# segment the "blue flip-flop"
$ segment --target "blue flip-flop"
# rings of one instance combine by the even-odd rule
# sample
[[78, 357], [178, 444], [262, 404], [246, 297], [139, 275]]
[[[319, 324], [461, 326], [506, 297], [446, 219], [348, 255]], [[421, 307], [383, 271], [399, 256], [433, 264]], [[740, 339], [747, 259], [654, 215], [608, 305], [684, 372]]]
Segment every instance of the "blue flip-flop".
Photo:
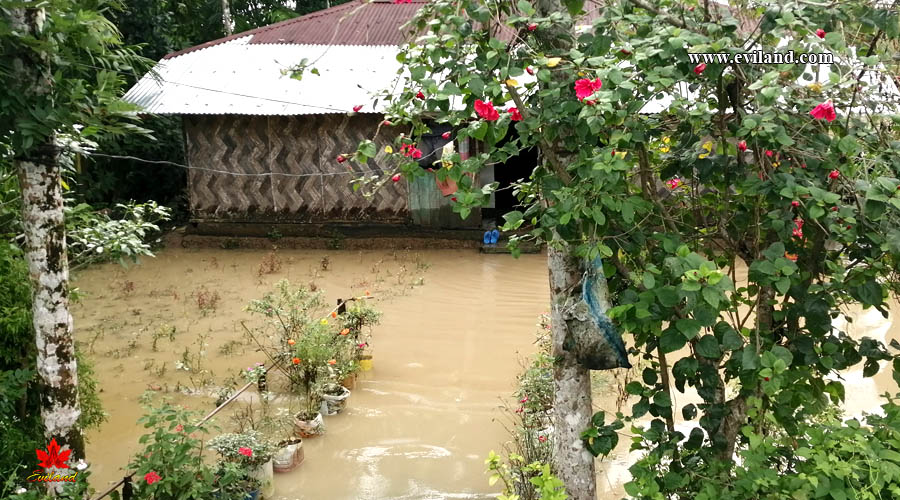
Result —
[[490, 244], [495, 244], [498, 242], [500, 233], [499, 232], [496, 228], [491, 231], [490, 232]]
[[486, 231], [483, 236], [483, 243], [486, 244], [490, 244], [491, 237], [491, 233], [490, 231]]

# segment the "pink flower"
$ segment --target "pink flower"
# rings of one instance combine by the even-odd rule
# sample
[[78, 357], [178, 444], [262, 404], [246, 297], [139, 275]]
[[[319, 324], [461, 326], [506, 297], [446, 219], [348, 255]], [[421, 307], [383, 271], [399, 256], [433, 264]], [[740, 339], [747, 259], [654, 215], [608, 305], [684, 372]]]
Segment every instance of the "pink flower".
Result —
[[693, 70], [693, 72], [698, 75], [700, 75], [704, 72], [706, 68], [706, 64], [704, 63], [699, 63]]
[[737, 149], [742, 152], [745, 152], [747, 149], [747, 145], [746, 141], [742, 140], [737, 143]]
[[446, 140], [450, 139], [451, 135], [451, 132], [447, 131], [449, 132], [444, 132], [441, 136], [442, 138]]
[[794, 221], [795, 227], [792, 231], [792, 235], [797, 238], [803, 238], [803, 233], [802, 228], [804, 224], [804, 220], [798, 217]]
[[794, 201], [791, 202], [791, 206], [797, 208], [795, 207], [799, 207], [800, 204], [799, 201], [794, 200]]
[[161, 478], [155, 471], [154, 471], [152, 471], [147, 473], [144, 477], [147, 484], [150, 485], [162, 479]]
[[393, 124], [389, 120], [385, 120], [381, 123], [385, 126], [392, 126]]
[[677, 177], [675, 177], [665, 182], [666, 183], [670, 190], [671, 188], [673, 190], [681, 186], [684, 183]]
[[819, 38], [824, 39], [826, 35], [826, 33], [823, 29], [819, 28], [820, 29], [817, 29], [815, 33]]
[[543, 443], [547, 441], [547, 437], [542, 435], [538, 437], [538, 441], [542, 443]]
[[493, 105], [490, 101], [485, 102], [480, 99], [476, 99], [474, 104], [474, 108], [478, 116], [488, 121], [495, 121], [499, 119], [499, 114], [496, 110]]
[[525, 403], [530, 399], [527, 396], [525, 397], [520, 400], [520, 403], [524, 404]]
[[354, 112], [358, 112], [362, 109], [363, 105], [357, 105], [352, 107], [353, 111]]
[[176, 432], [183, 432], [183, 426], [182, 424], [178, 424], [175, 428]]
[[538, 28], [538, 24], [534, 23], [532, 23], [528, 25], [527, 28], [529, 31], [534, 31]]
[[336, 161], [339, 163], [343, 163], [345, 162], [347, 158], [342, 154], [336, 157]]
[[510, 117], [511, 121], [520, 121], [524, 118], [522, 116], [516, 107], [511, 107], [506, 110], [510, 113]]
[[840, 177], [840, 172], [837, 170], [832, 170], [828, 175], [829, 179], [833, 179], [832, 180], [836, 179]]
[[238, 450], [239, 453], [247, 457], [252, 457], [253, 453], [252, 449], [251, 449], [247, 447], [240, 447]]
[[765, 153], [766, 156], [771, 158], [772, 156], [773, 158], [774, 152], [771, 150], [766, 150]]
[[416, 148], [414, 144], [405, 144], [401, 147], [401, 151], [406, 157], [410, 157], [414, 159], [418, 159], [422, 157], [422, 151]]
[[396, 175], [392, 176], [392, 181], [394, 182], [398, 182], [401, 178], [401, 174], [394, 174]]
[[576, 81], [574, 85], [575, 94], [579, 101], [583, 101], [587, 97], [591, 95], [602, 87], [602, 81], [598, 78], [591, 80], [584, 78]]
[[824, 119], [829, 122], [835, 120], [836, 114], [832, 102], [829, 100], [825, 102], [818, 105], [810, 111], [810, 115], [817, 119]]

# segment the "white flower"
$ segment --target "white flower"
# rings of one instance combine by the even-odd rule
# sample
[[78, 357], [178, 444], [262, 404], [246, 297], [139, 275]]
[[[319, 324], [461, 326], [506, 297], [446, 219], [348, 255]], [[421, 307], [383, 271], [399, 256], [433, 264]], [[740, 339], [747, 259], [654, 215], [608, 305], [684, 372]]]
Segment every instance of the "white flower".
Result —
[[26, 488], [22, 487], [21, 487], [16, 490], [15, 491], [16, 494], [23, 494], [27, 492]]

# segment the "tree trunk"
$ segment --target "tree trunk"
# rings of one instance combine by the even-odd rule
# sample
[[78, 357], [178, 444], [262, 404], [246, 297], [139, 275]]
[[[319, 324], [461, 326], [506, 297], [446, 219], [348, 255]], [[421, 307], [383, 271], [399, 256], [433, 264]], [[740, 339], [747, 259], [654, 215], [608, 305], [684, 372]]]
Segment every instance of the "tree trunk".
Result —
[[229, 0], [222, 0], [223, 20], [223, 24], [225, 33], [228, 37], [233, 34], [232, 19], [230, 9]]
[[551, 298], [552, 352], [555, 361], [553, 370], [554, 386], [554, 423], [553, 448], [554, 471], [563, 482], [570, 497], [574, 500], [594, 500], [596, 496], [594, 464], [594, 458], [585, 447], [581, 438], [581, 433], [589, 427], [592, 414], [590, 371], [578, 363], [574, 352], [567, 351], [563, 348], [568, 330], [563, 308], [570, 299], [577, 301], [581, 292], [581, 283], [584, 273], [580, 263], [583, 259], [579, 259], [569, 253], [568, 247], [559, 249], [549, 245], [548, 250], [548, 261]]
[[77, 371], [71, 317], [68, 307], [68, 271], [61, 185], [61, 171], [57, 161], [58, 153], [51, 136], [46, 144], [36, 148], [24, 158], [15, 159], [23, 201], [24, 249], [33, 289], [33, 326], [35, 331], [37, 351], [37, 370], [39, 378], [42, 420], [48, 441], [54, 437], [62, 449], [72, 449], [72, 459], [84, 458], [84, 440], [76, 424], [80, 414], [77, 385]]

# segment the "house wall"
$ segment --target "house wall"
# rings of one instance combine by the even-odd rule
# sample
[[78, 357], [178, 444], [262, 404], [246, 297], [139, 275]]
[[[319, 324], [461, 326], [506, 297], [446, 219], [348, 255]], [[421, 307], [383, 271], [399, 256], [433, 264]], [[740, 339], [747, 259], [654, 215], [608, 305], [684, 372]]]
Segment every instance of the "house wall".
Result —
[[388, 182], [369, 199], [352, 189], [349, 183], [354, 177], [383, 173], [384, 147], [393, 136], [384, 131], [374, 138], [380, 153], [364, 167], [349, 161], [341, 164], [336, 161], [337, 154], [354, 152], [361, 140], [372, 137], [381, 119], [380, 115], [366, 114], [355, 115], [329, 114], [292, 116], [204, 115], [185, 115], [184, 125], [188, 163], [191, 167], [188, 181], [192, 218], [202, 221], [266, 222], [338, 222], [342, 221], [405, 222], [410, 221], [407, 182]]

